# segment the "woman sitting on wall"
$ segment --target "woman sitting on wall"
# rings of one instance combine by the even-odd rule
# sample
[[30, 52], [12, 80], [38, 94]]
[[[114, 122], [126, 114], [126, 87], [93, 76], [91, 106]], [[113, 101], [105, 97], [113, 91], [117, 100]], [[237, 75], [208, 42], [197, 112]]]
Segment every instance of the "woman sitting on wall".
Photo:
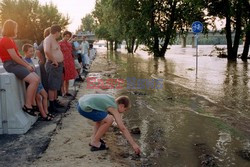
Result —
[[39, 76], [33, 71], [35, 71], [34, 67], [30, 65], [25, 61], [22, 58], [13, 39], [17, 36], [17, 28], [18, 26], [16, 22], [12, 20], [6, 20], [3, 26], [2, 32], [2, 36], [3, 36], [0, 40], [0, 57], [3, 63], [3, 66], [6, 71], [10, 73], [15, 73], [16, 77], [28, 83], [29, 84], [27, 88], [26, 97], [25, 103], [23, 107], [23, 111], [33, 116], [36, 116], [35, 110], [32, 107], [32, 102], [35, 97], [36, 92], [38, 85], [40, 81]]

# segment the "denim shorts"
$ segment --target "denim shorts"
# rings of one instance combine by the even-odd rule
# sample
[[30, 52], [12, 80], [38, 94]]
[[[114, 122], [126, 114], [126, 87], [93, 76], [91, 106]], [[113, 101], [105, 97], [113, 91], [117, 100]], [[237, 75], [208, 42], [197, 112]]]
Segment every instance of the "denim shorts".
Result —
[[16, 77], [22, 80], [27, 76], [31, 73], [30, 72], [27, 68], [22, 65], [19, 64], [12, 60], [8, 61], [7, 61], [3, 63], [4, 68], [7, 72], [12, 73], [14, 73]]
[[44, 88], [42, 84], [43, 83], [39, 83], [37, 90], [37, 93], [40, 93]]
[[48, 89], [51, 90], [59, 90], [61, 89], [63, 72], [63, 63], [58, 63], [58, 67], [55, 67], [50, 60], [48, 60], [45, 65], [46, 73], [47, 71], [48, 81]]
[[109, 112], [103, 111], [101, 111], [93, 109], [91, 112], [86, 112], [81, 109], [78, 103], [77, 104], [77, 109], [80, 114], [84, 117], [89, 119], [95, 122], [97, 122], [101, 121], [105, 118], [107, 117], [108, 113]]

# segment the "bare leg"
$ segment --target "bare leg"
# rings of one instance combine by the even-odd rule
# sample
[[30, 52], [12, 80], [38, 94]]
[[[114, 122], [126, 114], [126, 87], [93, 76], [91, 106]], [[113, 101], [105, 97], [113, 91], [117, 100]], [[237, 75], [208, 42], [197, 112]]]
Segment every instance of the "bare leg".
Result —
[[54, 100], [56, 100], [58, 96], [57, 95], [57, 90], [55, 90], [54, 93]]
[[40, 93], [40, 94], [42, 97], [42, 103], [44, 111], [47, 116], [48, 113], [48, 104], [47, 99], [48, 101], [48, 96], [45, 90], [43, 89]]
[[54, 90], [50, 90], [48, 91], [49, 97], [49, 101], [54, 101], [55, 99], [55, 95]]
[[[37, 105], [36, 101], [37, 91], [35, 91], [33, 95], [33, 104], [31, 105], [36, 106]], [[37, 78], [39, 80], [38, 87], [40, 82], [40, 77], [34, 72], [31, 73], [36, 77], [36, 80]]]
[[61, 88], [62, 95], [63, 97], [66, 93], [65, 85], [65, 81], [63, 80]]
[[91, 140], [91, 145], [96, 147], [100, 147], [101, 143], [100, 142], [101, 137], [107, 132], [108, 128], [112, 125], [113, 121], [113, 117], [110, 115], [107, 116], [107, 117], [100, 122], [100, 126], [97, 131], [92, 141]]
[[37, 94], [36, 97], [37, 105], [41, 114], [43, 118], [45, 118], [47, 114], [45, 113], [42, 103], [41, 95], [39, 94]]
[[38, 85], [40, 81], [36, 74], [32, 73], [29, 74], [29, 75], [24, 78], [24, 81], [28, 83], [29, 84], [27, 88], [26, 94], [26, 98], [25, 105], [27, 108], [32, 108], [32, 102], [33, 104], [34, 97], [36, 93]]
[[91, 136], [91, 140], [94, 140], [94, 138], [96, 134], [96, 133], [101, 125], [101, 122], [96, 122], [94, 127], [93, 130], [93, 135]]

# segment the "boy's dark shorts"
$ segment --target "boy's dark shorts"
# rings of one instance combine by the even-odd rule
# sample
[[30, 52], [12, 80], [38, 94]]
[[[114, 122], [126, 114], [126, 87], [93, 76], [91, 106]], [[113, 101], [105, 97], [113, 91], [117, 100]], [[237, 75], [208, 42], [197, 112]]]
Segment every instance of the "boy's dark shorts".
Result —
[[91, 112], [86, 112], [81, 109], [78, 103], [77, 104], [77, 109], [80, 114], [86, 118], [87, 118], [95, 122], [97, 122], [101, 121], [105, 118], [107, 117], [108, 113], [109, 112], [103, 111], [101, 111], [93, 109]]

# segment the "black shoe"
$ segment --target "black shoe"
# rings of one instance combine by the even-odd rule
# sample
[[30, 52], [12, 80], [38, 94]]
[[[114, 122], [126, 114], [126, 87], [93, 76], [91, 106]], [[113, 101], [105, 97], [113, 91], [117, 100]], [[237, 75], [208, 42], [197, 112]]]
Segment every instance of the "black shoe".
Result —
[[74, 80], [77, 82], [83, 82], [85, 80], [81, 77], [77, 78]]
[[69, 93], [66, 93], [65, 96], [72, 97], [73, 95]]
[[49, 106], [48, 109], [49, 113], [54, 113], [54, 114], [59, 112], [56, 107], [52, 106]]

